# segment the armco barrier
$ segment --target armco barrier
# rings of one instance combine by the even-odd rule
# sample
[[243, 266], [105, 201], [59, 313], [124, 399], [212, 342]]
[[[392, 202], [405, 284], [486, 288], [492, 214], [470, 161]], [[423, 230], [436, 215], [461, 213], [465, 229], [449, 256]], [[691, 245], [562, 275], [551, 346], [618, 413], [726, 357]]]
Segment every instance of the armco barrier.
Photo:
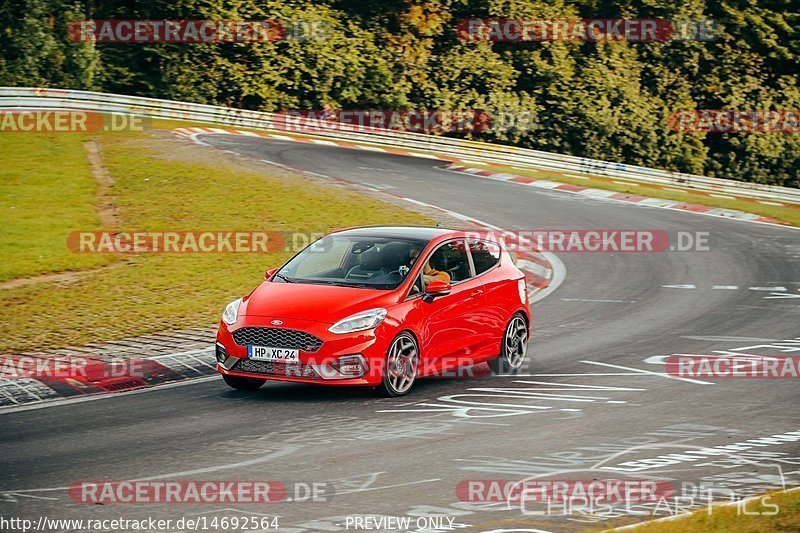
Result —
[[[603, 176], [737, 195], [760, 199], [800, 204], [800, 189], [735, 181], [667, 171], [508, 146], [418, 133], [401, 132], [378, 129], [350, 128], [345, 125], [323, 126], [312, 134], [316, 137], [428, 152], [455, 159]], [[0, 87], [0, 109], [75, 109], [105, 112], [124, 112], [155, 118], [193, 121], [283, 132], [281, 125], [282, 115], [270, 113], [207, 105], [140, 97], [61, 89]]]

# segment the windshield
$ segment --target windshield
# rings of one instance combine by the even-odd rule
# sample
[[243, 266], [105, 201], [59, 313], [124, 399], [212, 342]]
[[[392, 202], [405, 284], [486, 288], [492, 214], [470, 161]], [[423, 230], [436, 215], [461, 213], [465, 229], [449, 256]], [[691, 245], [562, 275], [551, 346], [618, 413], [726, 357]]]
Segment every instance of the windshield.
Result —
[[415, 260], [428, 242], [412, 239], [335, 235], [331, 235], [318, 240], [292, 259], [278, 272], [273, 281], [324, 284], [382, 289], [393, 289], [399, 286], [406, 278]]

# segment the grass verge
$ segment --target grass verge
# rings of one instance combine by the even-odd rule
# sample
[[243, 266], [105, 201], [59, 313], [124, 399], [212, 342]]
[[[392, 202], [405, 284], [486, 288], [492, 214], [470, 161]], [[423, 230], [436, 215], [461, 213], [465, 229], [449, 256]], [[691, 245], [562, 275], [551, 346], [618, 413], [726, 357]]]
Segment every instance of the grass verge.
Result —
[[[710, 515], [705, 508], [687, 516], [673, 520], [647, 524], [628, 530], [637, 533], [671, 533], [676, 531], [696, 533], [712, 532], [747, 533], [793, 532], [800, 531], [800, 491], [796, 490], [791, 492], [773, 492], [766, 494], [763, 499], [746, 503], [746, 510], [749, 514], [745, 514], [735, 505], [713, 507]], [[773, 513], [776, 509], [778, 513], [770, 515], [760, 513]]]
[[[223, 158], [220, 153], [166, 138], [134, 133], [97, 134], [103, 161], [114, 181], [113, 192], [123, 230], [261, 230], [311, 233], [351, 226], [377, 224], [433, 224], [421, 215], [349, 191], [328, 183], [266, 169], [263, 165]], [[117, 262], [109, 267], [71, 278], [0, 289], [0, 335], [3, 351], [17, 351], [78, 345], [165, 330], [212, 325], [227, 302], [248, 292], [262, 280], [264, 269], [277, 266], [290, 256], [288, 251], [265, 254], [148, 254], [122, 257], [114, 254], [82, 255], [67, 251], [62, 225], [42, 225], [49, 238], [39, 246], [44, 256], [63, 257], [66, 264]], [[26, 143], [38, 143], [37, 152], [42, 154], [53, 168], [61, 141], [20, 134], [4, 146], [13, 152]], [[15, 234], [25, 236], [24, 220], [48, 219], [48, 214], [31, 209], [29, 218], [5, 217]], [[72, 217], [69, 227], [75, 230], [97, 230], [97, 218], [86, 215]], [[70, 179], [86, 182], [84, 166], [80, 171], [64, 171], [61, 181], [69, 186]], [[3, 183], [14, 194], [25, 185], [23, 181]], [[42, 189], [57, 196], [49, 181]], [[54, 262], [44, 261], [42, 267], [59, 268]], [[23, 238], [18, 245], [29, 245]]]
[[70, 232], [82, 229], [100, 229], [96, 200], [97, 185], [91, 173], [84, 146], [87, 136], [79, 133], [60, 134], [34, 133], [0, 133], [0, 151], [3, 155], [3, 163], [0, 167], [0, 220], [3, 230], [0, 234], [0, 281], [31, 276], [54, 271], [74, 271], [94, 268], [108, 263], [115, 258], [72, 254], [64, 244]]

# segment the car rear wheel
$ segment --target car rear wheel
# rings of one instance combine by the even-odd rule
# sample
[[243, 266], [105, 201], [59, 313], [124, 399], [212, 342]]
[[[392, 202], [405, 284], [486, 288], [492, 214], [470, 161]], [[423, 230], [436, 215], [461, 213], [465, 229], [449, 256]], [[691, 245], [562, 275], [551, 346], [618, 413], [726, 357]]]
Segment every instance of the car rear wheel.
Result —
[[402, 396], [410, 390], [416, 378], [419, 364], [419, 351], [415, 338], [410, 334], [404, 332], [397, 336], [390, 346], [387, 355], [380, 390], [384, 396], [393, 397]]
[[528, 337], [528, 329], [526, 321], [523, 315], [519, 313], [514, 315], [507, 325], [503, 338], [500, 356], [488, 362], [490, 368], [494, 374], [512, 374], [517, 372], [523, 365], [526, 357]]
[[256, 391], [267, 381], [263, 379], [225, 375], [223, 374], [222, 376], [225, 383], [236, 390], [249, 391]]

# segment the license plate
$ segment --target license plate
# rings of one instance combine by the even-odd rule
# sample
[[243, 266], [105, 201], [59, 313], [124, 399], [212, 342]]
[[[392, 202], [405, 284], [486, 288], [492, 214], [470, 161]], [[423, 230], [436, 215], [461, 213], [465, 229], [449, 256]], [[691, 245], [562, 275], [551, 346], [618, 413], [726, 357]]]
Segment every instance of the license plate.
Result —
[[293, 349], [278, 348], [263, 346], [248, 346], [247, 349], [249, 359], [256, 360], [287, 363], [299, 363], [299, 350]]

